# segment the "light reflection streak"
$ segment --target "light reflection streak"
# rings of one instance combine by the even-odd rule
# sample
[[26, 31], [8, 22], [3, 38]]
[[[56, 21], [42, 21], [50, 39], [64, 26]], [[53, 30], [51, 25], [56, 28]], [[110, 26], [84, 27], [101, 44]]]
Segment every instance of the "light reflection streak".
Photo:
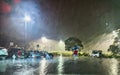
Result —
[[58, 68], [57, 66], [58, 70], [58, 75], [62, 75], [63, 71], [64, 66], [63, 68], [64, 62], [62, 55], [63, 54], [61, 54], [58, 60], [59, 64], [58, 62]]
[[47, 71], [47, 62], [45, 58], [44, 57], [42, 61], [41, 59], [40, 65], [40, 69], [39, 67], [40, 71], [39, 74], [42, 75], [46, 75]]
[[118, 75], [118, 61], [116, 59], [112, 59], [111, 62], [110, 70], [112, 71], [108, 71], [111, 73], [108, 75]]
[[19, 73], [19, 71], [13, 73], [15, 74], [12, 75], [34, 75], [33, 69], [28, 69], [30, 70], [26, 69], [22, 69]]
[[[29, 65], [27, 65], [27, 61], [23, 59], [24, 60], [19, 59], [17, 61], [16, 59], [14, 63], [12, 63], [16, 66], [17, 70], [17, 71], [14, 72], [13, 75], [34, 75], [34, 71], [37, 70], [33, 68], [29, 68], [28, 69]], [[33, 64], [33, 59], [32, 62]], [[28, 62], [29, 62], [29, 61], [28, 60]]]

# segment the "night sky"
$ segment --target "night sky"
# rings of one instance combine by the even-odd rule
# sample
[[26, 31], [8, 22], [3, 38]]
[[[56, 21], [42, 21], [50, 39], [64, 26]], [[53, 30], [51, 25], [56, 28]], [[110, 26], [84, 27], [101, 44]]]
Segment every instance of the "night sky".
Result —
[[[27, 33], [31, 40], [37, 39], [44, 35], [45, 36], [48, 38], [57, 40], [62, 39], [64, 40], [69, 37], [76, 37], [86, 43], [87, 42], [91, 41], [96, 38], [96, 37], [105, 33], [108, 33], [114, 30], [115, 29], [119, 29], [120, 27], [120, 1], [118, 0], [21, 0], [20, 2], [18, 1], [17, 3], [9, 4], [10, 5], [10, 9], [5, 11], [4, 9], [4, 12], [2, 8], [0, 11], [0, 24], [1, 32], [2, 36], [3, 34], [11, 38], [22, 40], [24, 35], [25, 34], [21, 31], [24, 31], [23, 21], [17, 18], [21, 18], [22, 17], [20, 9], [22, 8], [24, 10], [24, 8], [26, 9], [25, 12], [29, 12], [27, 13], [31, 14], [32, 20], [32, 22], [28, 23], [28, 28]], [[16, 8], [20, 6], [21, 8]], [[1, 0], [1, 4], [3, 4], [2, 2]]]

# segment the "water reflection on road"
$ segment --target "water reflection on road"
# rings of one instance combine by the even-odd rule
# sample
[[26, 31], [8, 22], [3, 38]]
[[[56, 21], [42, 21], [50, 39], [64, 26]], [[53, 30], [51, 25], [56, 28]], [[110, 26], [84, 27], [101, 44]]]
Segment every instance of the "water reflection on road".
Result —
[[104, 59], [106, 60], [102, 61], [103, 69], [105, 69], [105, 71], [106, 71], [108, 75], [120, 75], [119, 70], [120, 72], [119, 67], [120, 66], [119, 63], [120, 62], [119, 59], [115, 59], [113, 58], [111, 59]]
[[82, 57], [78, 58], [68, 57], [63, 57], [62, 55], [58, 57], [56, 57], [53, 59], [49, 59], [47, 60], [43, 58], [44, 59], [26, 59], [10, 60], [1, 60], [0, 63], [0, 75], [50, 75], [48, 74], [53, 75], [53, 74], [56, 75], [71, 74], [75, 75], [73, 74], [86, 75], [120, 75], [119, 71], [120, 73], [119, 66], [120, 66], [119, 63], [120, 62], [119, 59], [113, 59], [115, 58], [109, 59], [104, 59], [104, 58], [102, 59], [98, 58]]
[[48, 74], [47, 73], [47, 62], [45, 58], [44, 57], [42, 61], [41, 59], [40, 66], [39, 71], [40, 69], [39, 74], [44, 75]]
[[108, 73], [111, 75], [118, 75], [118, 61], [116, 59], [112, 59], [111, 64], [110, 62], [111, 66], [110, 64], [111, 72]]
[[64, 67], [64, 65], [63, 67], [64, 61], [62, 55], [60, 55], [60, 57], [58, 59], [59, 63], [58, 61], [58, 68], [57, 66], [58, 70], [58, 75], [62, 75]]

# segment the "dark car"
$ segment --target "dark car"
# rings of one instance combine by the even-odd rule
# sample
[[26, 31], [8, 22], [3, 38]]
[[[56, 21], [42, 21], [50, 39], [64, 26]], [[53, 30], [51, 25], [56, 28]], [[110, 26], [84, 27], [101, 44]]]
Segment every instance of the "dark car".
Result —
[[28, 57], [31, 58], [41, 58], [41, 54], [42, 55], [39, 51], [30, 50], [32, 51], [28, 51]]
[[51, 53], [46, 52], [48, 51], [44, 51], [42, 52], [45, 58], [48, 59], [53, 59], [54, 55]]
[[43, 51], [31, 50], [32, 51], [28, 51], [28, 57], [31, 58], [45, 58], [52, 59], [53, 58], [53, 54], [51, 53], [49, 53], [45, 51]]
[[20, 48], [10, 48], [8, 51], [8, 58], [13, 58], [14, 55], [15, 57], [16, 58], [26, 58], [27, 56], [26, 55], [26, 51]]

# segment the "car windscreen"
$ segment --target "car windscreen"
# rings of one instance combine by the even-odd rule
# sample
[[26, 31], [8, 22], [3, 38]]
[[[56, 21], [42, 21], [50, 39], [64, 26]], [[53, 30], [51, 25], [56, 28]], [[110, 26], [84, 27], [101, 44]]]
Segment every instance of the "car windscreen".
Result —
[[93, 54], [97, 54], [99, 52], [97, 51], [92, 51]]

